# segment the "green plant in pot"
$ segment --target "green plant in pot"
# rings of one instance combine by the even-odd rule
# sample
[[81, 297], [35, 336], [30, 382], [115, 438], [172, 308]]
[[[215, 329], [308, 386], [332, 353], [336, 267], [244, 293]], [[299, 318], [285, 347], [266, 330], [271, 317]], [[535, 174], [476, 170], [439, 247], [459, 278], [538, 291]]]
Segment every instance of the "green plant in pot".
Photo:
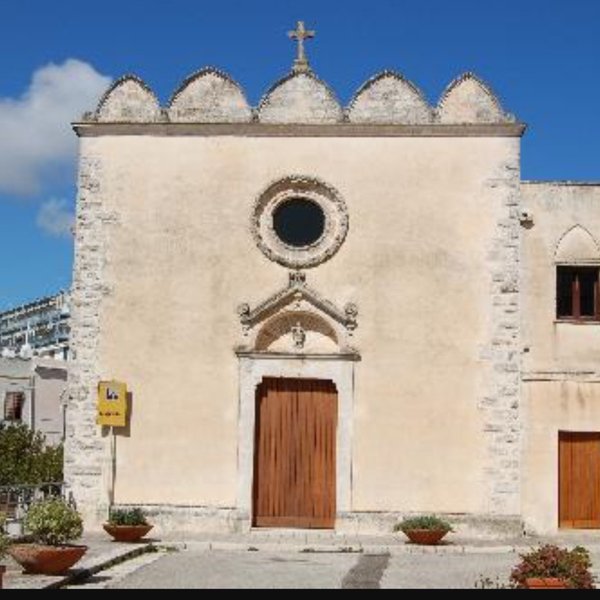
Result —
[[520, 556], [521, 561], [513, 570], [511, 576], [511, 586], [518, 589], [594, 589], [593, 577], [590, 571], [591, 565], [589, 553], [585, 548], [579, 547], [570, 550], [552, 545], [545, 545]]
[[9, 553], [23, 568], [26, 574], [61, 575], [77, 563], [84, 555], [88, 548], [84, 546], [72, 545], [72, 542], [78, 540], [83, 532], [82, 519], [75, 509], [70, 506], [61, 498], [52, 498], [34, 503], [28, 510], [24, 523], [26, 532], [32, 543], [15, 544], [10, 547]]
[[[8, 536], [5, 531], [5, 515], [0, 512], [0, 562], [6, 557], [10, 543]], [[5, 565], [0, 564], [0, 589], [3, 589], [3, 578], [6, 571]]]
[[422, 545], [437, 545], [449, 533], [453, 531], [452, 527], [449, 522], [434, 515], [405, 518], [395, 526], [394, 530], [403, 532], [409, 539], [412, 543]]
[[104, 526], [105, 531], [111, 535], [116, 542], [137, 542], [141, 540], [153, 529], [152, 525], [148, 523], [146, 513], [140, 508], [135, 507], [127, 509], [110, 509], [108, 522]]

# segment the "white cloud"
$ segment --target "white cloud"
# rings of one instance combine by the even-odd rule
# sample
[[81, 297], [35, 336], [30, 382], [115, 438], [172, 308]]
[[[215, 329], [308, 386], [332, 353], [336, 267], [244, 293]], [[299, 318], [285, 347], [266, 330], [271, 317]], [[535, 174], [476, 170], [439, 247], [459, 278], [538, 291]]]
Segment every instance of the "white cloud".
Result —
[[50, 199], [42, 205], [38, 213], [36, 222], [41, 229], [48, 234], [55, 237], [71, 237], [75, 219], [74, 215], [67, 201], [63, 199]]
[[94, 109], [100, 96], [110, 84], [110, 78], [101, 75], [89, 64], [69, 58], [63, 65], [51, 64], [37, 70], [33, 75], [29, 90], [20, 98], [0, 98], [0, 192], [22, 195], [37, 194], [46, 180], [74, 165], [77, 146], [77, 140], [69, 124], [80, 117], [83, 112]]

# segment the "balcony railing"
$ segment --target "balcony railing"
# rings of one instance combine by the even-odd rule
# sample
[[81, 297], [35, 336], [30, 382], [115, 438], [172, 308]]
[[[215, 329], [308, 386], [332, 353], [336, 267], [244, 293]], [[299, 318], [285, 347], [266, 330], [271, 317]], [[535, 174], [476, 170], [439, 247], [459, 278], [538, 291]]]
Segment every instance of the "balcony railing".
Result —
[[36, 485], [29, 485], [0, 487], [0, 513], [6, 515], [7, 520], [21, 520], [26, 514], [30, 506], [35, 502], [52, 497], [64, 497], [64, 493], [65, 487], [64, 483], [52, 482]]

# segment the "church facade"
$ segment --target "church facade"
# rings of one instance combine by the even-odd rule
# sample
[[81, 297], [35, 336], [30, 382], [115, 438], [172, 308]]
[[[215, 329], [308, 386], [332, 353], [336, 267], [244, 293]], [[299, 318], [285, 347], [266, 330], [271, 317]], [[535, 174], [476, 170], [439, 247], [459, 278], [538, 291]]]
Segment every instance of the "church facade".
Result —
[[[90, 525], [102, 522], [109, 505], [145, 505], [164, 528], [247, 530], [252, 527], [318, 528], [345, 531], [388, 530], [398, 515], [432, 513], [448, 515], [461, 530], [552, 533], [561, 528], [600, 528], [600, 185], [522, 181], [520, 169], [521, 140], [527, 127], [505, 111], [488, 86], [471, 73], [454, 80], [435, 107], [402, 75], [386, 71], [369, 80], [343, 109], [332, 90], [311, 71], [301, 45], [293, 71], [270, 88], [257, 108], [250, 108], [242, 89], [228, 75], [209, 67], [189, 77], [164, 108], [146, 84], [132, 75], [119, 79], [75, 129], [81, 143], [75, 267], [72, 297], [72, 366], [67, 424], [66, 467], [68, 485]], [[112, 432], [96, 425], [97, 384], [108, 379], [128, 383], [131, 409], [129, 427]], [[295, 34], [302, 41], [309, 33], [300, 28]]]

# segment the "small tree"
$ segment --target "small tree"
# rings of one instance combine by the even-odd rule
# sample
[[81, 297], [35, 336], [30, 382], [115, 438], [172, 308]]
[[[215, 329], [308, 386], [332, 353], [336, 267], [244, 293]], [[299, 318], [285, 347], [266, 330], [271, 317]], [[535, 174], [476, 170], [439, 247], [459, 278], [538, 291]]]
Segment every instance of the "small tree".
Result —
[[69, 506], [62, 499], [54, 498], [35, 503], [31, 506], [25, 519], [25, 527], [36, 542], [44, 545], [61, 546], [80, 538], [83, 532], [83, 522], [77, 511]]
[[0, 427], [0, 486], [37, 485], [42, 483], [59, 482], [63, 481], [63, 449], [62, 445], [55, 447], [47, 446], [44, 436], [40, 433], [30, 430], [27, 426], [19, 424]]

